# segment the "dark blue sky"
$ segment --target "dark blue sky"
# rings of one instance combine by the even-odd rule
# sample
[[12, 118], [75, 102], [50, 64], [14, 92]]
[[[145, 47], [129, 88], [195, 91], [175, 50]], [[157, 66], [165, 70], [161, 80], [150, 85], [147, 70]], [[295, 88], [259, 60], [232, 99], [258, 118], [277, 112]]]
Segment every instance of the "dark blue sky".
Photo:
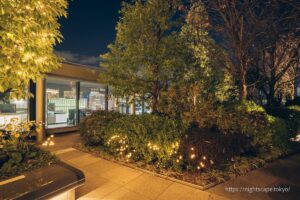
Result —
[[59, 55], [60, 55], [71, 61], [91, 65], [98, 65], [99, 55], [105, 53], [107, 50], [107, 45], [115, 40], [115, 28], [119, 15], [118, 15], [121, 5], [122, 0], [72, 0], [74, 1], [69, 1], [68, 18], [60, 20], [61, 26], [61, 31], [64, 37], [64, 41], [55, 48]]

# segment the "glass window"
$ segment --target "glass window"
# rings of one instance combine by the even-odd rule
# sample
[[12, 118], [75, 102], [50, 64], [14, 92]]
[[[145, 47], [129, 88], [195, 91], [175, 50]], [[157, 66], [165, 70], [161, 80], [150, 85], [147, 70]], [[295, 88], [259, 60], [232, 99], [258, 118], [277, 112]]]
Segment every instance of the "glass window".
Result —
[[126, 100], [127, 99], [121, 98], [119, 98], [118, 101], [118, 111], [122, 114], [129, 114], [130, 112], [130, 107]]
[[5, 92], [7, 93], [0, 93], [0, 129], [3, 129], [7, 123], [8, 124], [11, 120], [12, 118], [16, 118], [21, 122], [26, 122], [28, 119], [28, 103], [27, 99], [23, 99], [19, 100], [15, 99], [9, 99], [9, 92]]
[[77, 120], [76, 101], [76, 81], [66, 79], [50, 77], [46, 79], [46, 126], [49, 128], [54, 128], [61, 127], [72, 126], [76, 125]]
[[112, 87], [108, 87], [108, 110], [110, 111], [114, 111], [118, 110], [117, 102], [117, 98], [115, 98], [112, 94]]
[[80, 95], [79, 106], [80, 120], [81, 120], [86, 116], [90, 115], [92, 111], [101, 110], [105, 110], [105, 101], [106, 87], [103, 85], [96, 83], [84, 82], [80, 82]]

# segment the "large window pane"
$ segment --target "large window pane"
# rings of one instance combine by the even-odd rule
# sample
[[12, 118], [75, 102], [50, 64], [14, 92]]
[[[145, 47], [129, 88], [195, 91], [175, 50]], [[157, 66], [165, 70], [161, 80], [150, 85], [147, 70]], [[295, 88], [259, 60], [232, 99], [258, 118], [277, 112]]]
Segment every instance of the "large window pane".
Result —
[[54, 128], [59, 127], [72, 126], [76, 125], [77, 118], [76, 105], [76, 81], [72, 80], [58, 78], [50, 77], [46, 79], [46, 124], [48, 128]]
[[112, 94], [112, 87], [108, 87], [108, 110], [111, 111], [117, 111], [118, 109], [117, 104], [117, 100]]
[[28, 101], [23, 99], [19, 100], [15, 99], [9, 99], [9, 92], [5, 93], [0, 93], [0, 129], [3, 129], [7, 123], [8, 124], [11, 120], [13, 118], [17, 118], [19, 122], [26, 122], [28, 119]]
[[90, 115], [91, 112], [98, 110], [105, 110], [105, 99], [106, 87], [103, 85], [97, 83], [81, 82], [80, 83], [80, 99], [79, 104], [80, 116], [80, 120], [82, 119], [86, 116]]

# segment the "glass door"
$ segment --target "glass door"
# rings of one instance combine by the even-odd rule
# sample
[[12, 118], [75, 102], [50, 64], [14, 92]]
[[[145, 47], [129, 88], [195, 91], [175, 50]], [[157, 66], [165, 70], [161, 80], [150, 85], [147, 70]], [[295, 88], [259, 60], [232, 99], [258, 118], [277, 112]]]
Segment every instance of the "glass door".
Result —
[[77, 81], [62, 78], [48, 77], [46, 80], [46, 96], [45, 100], [46, 106], [46, 128], [54, 128], [72, 126], [76, 125], [77, 123], [76, 96], [77, 93], [76, 88]]

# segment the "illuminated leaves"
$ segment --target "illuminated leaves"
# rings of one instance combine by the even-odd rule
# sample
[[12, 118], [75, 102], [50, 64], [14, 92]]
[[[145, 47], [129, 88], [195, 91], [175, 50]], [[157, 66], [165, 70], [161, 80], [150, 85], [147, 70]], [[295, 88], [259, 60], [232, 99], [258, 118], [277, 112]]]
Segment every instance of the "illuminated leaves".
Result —
[[35, 80], [39, 77], [43, 76], [43, 74], [52, 70], [58, 67], [60, 59], [53, 54], [53, 46], [62, 40], [62, 36], [59, 31], [60, 24], [57, 21], [59, 17], [66, 16], [67, 0], [29, 0], [0, 0], [0, 92], [4, 92], [9, 89], [12, 89], [12, 97], [20, 98], [26, 95], [25, 90], [30, 80]]

